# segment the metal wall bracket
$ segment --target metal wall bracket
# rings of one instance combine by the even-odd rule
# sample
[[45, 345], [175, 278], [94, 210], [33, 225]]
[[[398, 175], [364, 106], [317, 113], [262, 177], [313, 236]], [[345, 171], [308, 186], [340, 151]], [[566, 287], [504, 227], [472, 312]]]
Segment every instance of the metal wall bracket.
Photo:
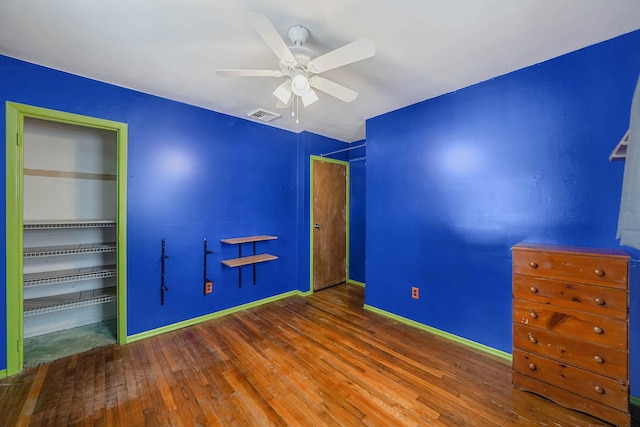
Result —
[[160, 304], [164, 306], [164, 302], [165, 292], [169, 290], [165, 283], [165, 260], [169, 258], [165, 251], [165, 241], [163, 238], [162, 243], [161, 268], [161, 286], [160, 291], [161, 297]]

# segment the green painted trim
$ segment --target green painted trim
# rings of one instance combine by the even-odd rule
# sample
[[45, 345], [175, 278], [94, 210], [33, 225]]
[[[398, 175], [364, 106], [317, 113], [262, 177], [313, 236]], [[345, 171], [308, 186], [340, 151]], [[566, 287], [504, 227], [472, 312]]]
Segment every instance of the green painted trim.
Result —
[[314, 239], [313, 237], [314, 223], [313, 210], [314, 206], [313, 199], [313, 187], [314, 181], [313, 177], [314, 173], [314, 161], [319, 161], [343, 165], [345, 166], [346, 180], [346, 202], [345, 206], [346, 236], [345, 277], [349, 278], [349, 255], [350, 233], [350, 163], [345, 161], [338, 160], [319, 156], [311, 155], [310, 158], [310, 197], [310, 220], [309, 224], [310, 242], [310, 261], [309, 265], [310, 285], [309, 292], [313, 294], [313, 283], [314, 279], [313, 270], [314, 253], [313, 248]]
[[479, 350], [497, 357], [509, 362], [512, 362], [512, 355], [502, 351], [452, 334], [397, 315], [365, 304], [364, 307], [365, 309], [400, 322], [431, 333], [469, 347]]
[[0, 370], [0, 379], [3, 379], [7, 377], [7, 371], [5, 370]]
[[351, 279], [348, 279], [348, 283], [358, 286], [365, 287], [365, 283]]
[[[115, 131], [117, 140], [117, 234], [118, 251], [117, 256], [117, 334], [119, 343], [126, 343], [126, 229], [127, 130], [127, 124], [118, 122], [11, 102], [6, 102], [6, 163], [7, 167], [6, 190], [6, 227], [7, 329], [7, 375], [12, 375], [23, 369], [23, 293], [21, 285], [23, 281], [23, 148], [22, 142], [24, 126], [24, 118], [28, 117], [69, 124]], [[20, 144], [15, 143], [17, 137]]]
[[22, 200], [23, 176], [23, 165], [22, 132], [24, 117], [15, 106], [7, 101], [6, 106], [6, 240], [6, 313], [7, 359], [6, 375], [13, 375], [22, 370], [23, 364], [23, 290], [22, 286], [23, 278], [23, 235], [22, 231], [23, 217]]
[[310, 208], [309, 213], [310, 217], [309, 228], [309, 242], [310, 246], [309, 255], [309, 281], [310, 279], [309, 288], [309, 293], [313, 293], [314, 273], [314, 243], [313, 236], [314, 214], [314, 201], [313, 203], [314, 195], [313, 191], [314, 185], [314, 160], [319, 156], [310, 156], [310, 169], [309, 204]]
[[634, 405], [635, 406], [640, 407], [640, 397], [635, 397], [637, 396], [630, 395], [630, 404]]
[[128, 137], [128, 125], [123, 123], [117, 131], [117, 208], [116, 216], [117, 226], [117, 243], [117, 310], [117, 339], [119, 344], [123, 344], [127, 343], [127, 246], [127, 201]]
[[303, 294], [299, 291], [290, 291], [285, 293], [266, 298], [216, 312], [179, 322], [129, 336], [127, 339], [129, 343], [152, 337], [158, 335], [198, 324], [202, 322], [225, 316], [231, 314], [286, 298]]
[[7, 106], [10, 106], [19, 112], [24, 117], [28, 117], [70, 124], [75, 124], [83, 126], [116, 131], [123, 129], [126, 131], [127, 125], [124, 123], [103, 119], [55, 110], [11, 102], [7, 101]]
[[346, 202], [345, 206], [346, 212], [345, 211], [346, 229], [346, 248], [345, 261], [345, 276], [349, 281], [350, 268], [349, 270], [350, 260], [350, 198], [351, 200], [350, 191], [350, 163], [345, 161], [346, 165]]

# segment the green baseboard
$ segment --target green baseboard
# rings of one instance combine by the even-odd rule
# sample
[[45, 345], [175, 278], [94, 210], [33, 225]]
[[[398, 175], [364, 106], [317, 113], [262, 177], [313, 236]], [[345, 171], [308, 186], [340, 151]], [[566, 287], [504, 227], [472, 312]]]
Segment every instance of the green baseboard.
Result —
[[292, 296], [307, 296], [307, 293], [299, 291], [290, 291], [285, 293], [266, 298], [249, 303], [227, 309], [201, 316], [150, 330], [133, 335], [127, 336], [126, 342], [128, 343], [137, 341], [193, 325], [209, 320], [224, 316], [244, 310], [283, 299]]
[[395, 320], [413, 327], [429, 332], [433, 334], [484, 352], [502, 359], [510, 363], [512, 360], [512, 355], [497, 349], [467, 339], [423, 324], [401, 316], [364, 304], [365, 309]]
[[347, 282], [348, 283], [359, 286], [364, 287], [365, 287], [365, 283], [357, 281], [352, 279], [348, 279]]
[[7, 376], [7, 372], [5, 368], [4, 370], [0, 370], [0, 379], [6, 378]]
[[637, 396], [630, 395], [630, 403], [635, 406], [640, 407], [640, 397], [635, 397]]

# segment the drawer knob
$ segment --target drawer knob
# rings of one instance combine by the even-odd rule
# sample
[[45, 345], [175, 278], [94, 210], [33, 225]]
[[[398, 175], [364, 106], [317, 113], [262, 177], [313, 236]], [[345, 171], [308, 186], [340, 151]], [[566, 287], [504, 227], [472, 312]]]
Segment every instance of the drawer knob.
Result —
[[537, 313], [532, 311], [531, 313], [530, 311], [530, 316], [531, 318], [536, 319], [538, 318], [538, 314]]
[[538, 268], [538, 264], [537, 263], [532, 261], [531, 263], [530, 261], [530, 267], [534, 269]]
[[529, 339], [531, 343], [536, 344], [538, 343], [538, 341], [535, 337], [531, 336], [530, 335]]
[[603, 334], [604, 332], [602, 328], [596, 326], [596, 327], [593, 328], [593, 331], [597, 334]]
[[529, 364], [529, 368], [532, 372], [533, 371], [537, 370], [537, 366], [533, 363]]
[[594, 389], [597, 392], [595, 393], [601, 394], [605, 394], [605, 390], [599, 386], [595, 386]]
[[534, 286], [531, 286], [530, 288], [530, 292], [534, 293], [538, 293], [538, 289]]
[[597, 363], [601, 364], [604, 363], [604, 359], [601, 357], [597, 355], [595, 355], [594, 357], [593, 355], [593, 360]]
[[600, 276], [598, 277], [602, 277], [606, 274], [605, 273], [603, 270], [597, 269], [595, 270], [594, 271], [595, 275]]
[[605, 305], [605, 301], [601, 298], [595, 298], [595, 302], [596, 304], [601, 306]]

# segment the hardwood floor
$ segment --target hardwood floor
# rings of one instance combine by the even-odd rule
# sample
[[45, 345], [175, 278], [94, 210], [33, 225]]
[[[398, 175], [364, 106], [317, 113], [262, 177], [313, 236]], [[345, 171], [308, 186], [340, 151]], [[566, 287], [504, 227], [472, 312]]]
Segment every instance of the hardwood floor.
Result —
[[0, 382], [0, 426], [25, 425], [149, 426], [268, 425], [378, 425], [495, 426], [518, 425], [587, 426], [608, 425], [592, 417], [562, 408], [538, 396], [511, 388], [511, 366], [504, 361], [363, 310], [363, 288], [351, 285], [342, 285], [318, 292], [309, 298], [294, 297], [123, 346], [112, 345], [32, 368]]

